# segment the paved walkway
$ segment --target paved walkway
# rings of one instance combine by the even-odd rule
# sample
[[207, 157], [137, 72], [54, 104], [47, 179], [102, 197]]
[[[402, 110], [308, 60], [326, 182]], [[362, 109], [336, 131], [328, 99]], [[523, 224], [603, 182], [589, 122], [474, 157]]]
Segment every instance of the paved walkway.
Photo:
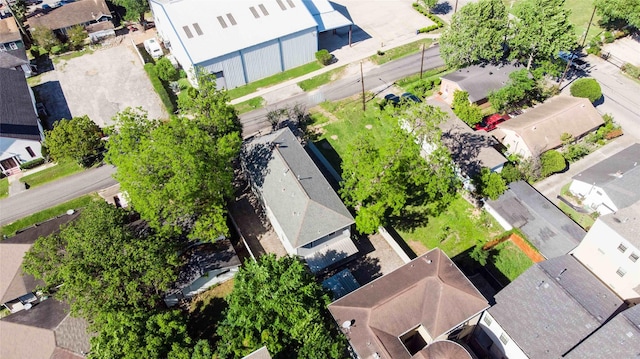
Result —
[[27, 190], [24, 183], [20, 182], [20, 179], [25, 176], [32, 174], [57, 165], [56, 163], [48, 163], [32, 169], [23, 171], [14, 175], [8, 177], [9, 187], [9, 197], [14, 196]]
[[599, 162], [606, 159], [611, 156], [636, 142], [636, 139], [630, 136], [623, 136], [618, 138], [578, 161], [571, 164], [567, 172], [555, 174], [533, 185], [537, 190], [554, 203], [558, 205], [559, 201], [557, 197], [560, 193], [562, 186], [572, 181], [572, 177]]

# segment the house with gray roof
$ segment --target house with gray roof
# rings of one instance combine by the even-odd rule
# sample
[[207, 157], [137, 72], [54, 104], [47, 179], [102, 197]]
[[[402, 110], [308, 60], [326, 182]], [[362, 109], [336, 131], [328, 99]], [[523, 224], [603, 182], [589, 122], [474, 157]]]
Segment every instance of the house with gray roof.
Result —
[[636, 143], [609, 157], [599, 162], [574, 176], [569, 190], [576, 196], [580, 198], [585, 206], [602, 214], [613, 213], [640, 200], [640, 144]]
[[69, 305], [52, 298], [36, 303], [31, 309], [18, 312], [0, 319], [0, 358], [7, 359], [22, 359], [26, 358], [39, 359], [75, 359], [84, 358], [89, 352], [90, 348], [88, 328], [88, 322], [84, 319], [71, 316]]
[[486, 64], [472, 65], [455, 71], [441, 77], [441, 84], [440, 88], [442, 98], [451, 106], [455, 91], [466, 91], [469, 95], [469, 101], [473, 104], [481, 104], [487, 102], [487, 98], [490, 92], [495, 91], [505, 86], [509, 79], [509, 75], [513, 72], [523, 68], [512, 64], [499, 64]]
[[44, 139], [44, 132], [36, 111], [34, 94], [29, 86], [23, 73], [12, 69], [0, 68], [0, 169], [6, 176], [20, 171], [19, 164], [41, 157], [41, 143]]
[[104, 30], [105, 24], [114, 34], [111, 12], [106, 4], [105, 0], [79, 0], [58, 7], [47, 10], [37, 10], [28, 16], [27, 22], [31, 31], [36, 28], [40, 27], [48, 29], [66, 37], [67, 30], [78, 25], [84, 27], [90, 33], [95, 30], [88, 26], [98, 23], [105, 22], [99, 31]]
[[636, 358], [640, 357], [640, 306], [636, 305], [618, 314], [612, 319], [572, 350], [564, 357], [568, 359], [590, 359], [613, 358]]
[[353, 217], [316, 165], [289, 128], [285, 128], [268, 135], [255, 138], [243, 147], [242, 164], [254, 191], [260, 199], [271, 225], [289, 254], [304, 257], [311, 270], [317, 272], [354, 254], [358, 251], [351, 238], [351, 226], [355, 223]]
[[177, 305], [181, 300], [190, 298], [205, 291], [216, 284], [222, 283], [232, 278], [238, 271], [241, 263], [231, 242], [227, 239], [222, 238], [213, 243], [199, 243], [191, 246], [184, 251], [181, 255], [182, 259], [185, 264], [180, 268], [177, 280], [167, 292], [164, 299], [165, 302], [169, 307]]
[[481, 313], [488, 308], [488, 302], [484, 297], [442, 250], [436, 248], [383, 276], [367, 284], [331, 303], [328, 308], [337, 323], [346, 335], [351, 346], [359, 358], [373, 359], [446, 358], [472, 358], [467, 350], [460, 344], [472, 331]]
[[475, 331], [473, 346], [493, 358], [539, 358], [549, 359], [562, 357], [595, 332], [611, 318], [626, 309], [626, 304], [612, 291], [571, 255], [566, 255], [535, 264], [506, 287], [495, 295], [496, 304], [483, 314]]
[[543, 256], [548, 259], [565, 255], [575, 248], [586, 235], [585, 231], [551, 202], [525, 181], [518, 181], [509, 184], [509, 189], [496, 200], [487, 200], [484, 207], [501, 225], [506, 231], [518, 227]]
[[640, 304], [640, 200], [634, 204], [615, 213], [600, 216], [596, 221], [580, 244], [572, 251], [572, 255], [591, 271], [597, 277], [627, 302], [631, 303]]

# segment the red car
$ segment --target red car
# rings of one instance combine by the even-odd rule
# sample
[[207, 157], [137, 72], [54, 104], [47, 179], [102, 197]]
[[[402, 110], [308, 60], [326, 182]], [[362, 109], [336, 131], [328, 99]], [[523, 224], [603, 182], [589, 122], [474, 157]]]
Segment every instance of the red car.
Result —
[[495, 129], [497, 125], [510, 119], [511, 117], [507, 114], [501, 114], [497, 113], [486, 117], [479, 123], [475, 124], [475, 130], [481, 130], [489, 132]]

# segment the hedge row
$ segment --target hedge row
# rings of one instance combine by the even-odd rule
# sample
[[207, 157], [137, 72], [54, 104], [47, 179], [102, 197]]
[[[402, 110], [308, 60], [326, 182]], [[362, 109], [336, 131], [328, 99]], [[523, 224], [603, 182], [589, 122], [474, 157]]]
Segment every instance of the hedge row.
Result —
[[144, 65], [145, 72], [146, 71], [155, 90], [159, 96], [166, 109], [169, 114], [173, 114], [175, 112], [175, 108], [169, 94], [166, 89], [163, 83], [157, 75], [155, 69], [154, 64], [148, 63]]
[[23, 163], [20, 165], [20, 169], [23, 170], [31, 169], [39, 166], [45, 163], [45, 159], [43, 158], [37, 158], [37, 159]]
[[444, 24], [440, 18], [432, 14], [426, 9], [418, 3], [413, 3], [412, 5], [414, 9], [430, 19], [430, 20], [434, 22], [435, 24], [427, 27], [421, 28], [416, 31], [419, 33], [426, 33], [440, 28], [444, 26]]

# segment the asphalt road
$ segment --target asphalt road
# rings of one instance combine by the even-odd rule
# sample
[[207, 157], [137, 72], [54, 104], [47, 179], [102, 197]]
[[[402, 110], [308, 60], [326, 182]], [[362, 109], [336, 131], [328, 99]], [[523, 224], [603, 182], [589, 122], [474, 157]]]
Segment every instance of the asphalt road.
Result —
[[0, 200], [0, 225], [5, 225], [36, 212], [43, 210], [86, 194], [100, 190], [111, 186], [117, 183], [111, 174], [115, 173], [115, 167], [108, 165], [104, 165], [98, 168], [88, 170], [17, 194], [13, 196]]
[[[273, 108], [282, 108], [300, 103], [308, 108], [325, 101], [334, 101], [349, 97], [362, 91], [359, 74], [352, 75], [322, 86], [316, 90], [294, 96], [264, 108], [243, 114], [239, 117], [243, 125], [243, 136], [247, 137], [255, 134], [262, 130], [269, 129], [270, 125], [266, 118], [267, 112]], [[365, 91], [369, 91], [375, 88], [379, 88], [382, 84], [390, 84], [405, 77], [419, 73], [422, 53], [413, 55], [372, 68], [363, 73]], [[435, 46], [424, 50], [424, 71], [445, 65], [439, 54], [439, 47]]]

